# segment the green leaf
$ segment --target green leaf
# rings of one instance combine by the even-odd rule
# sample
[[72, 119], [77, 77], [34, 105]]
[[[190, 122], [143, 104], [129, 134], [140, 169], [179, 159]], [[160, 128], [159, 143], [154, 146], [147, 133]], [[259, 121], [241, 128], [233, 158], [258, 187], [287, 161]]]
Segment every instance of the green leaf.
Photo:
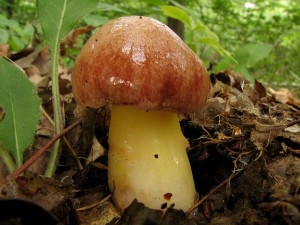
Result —
[[11, 23], [12, 20], [7, 19], [5, 16], [1, 15], [0, 16], [0, 26], [4, 28], [7, 27], [11, 27], [12, 21]]
[[34, 28], [32, 24], [28, 23], [26, 23], [25, 27], [23, 29], [23, 37], [25, 40], [27, 44], [32, 38], [34, 34]]
[[232, 60], [228, 56], [221, 60], [217, 66], [217, 71], [222, 71], [230, 67], [231, 65], [234, 70], [243, 74], [246, 78], [252, 82], [254, 79], [250, 74], [247, 69], [247, 67], [249, 67], [253, 66], [259, 61], [266, 57], [271, 51], [273, 47], [272, 45], [268, 44], [247, 44], [238, 49], [234, 52], [234, 57], [237, 61], [237, 63]]
[[7, 43], [8, 39], [9, 39], [9, 35], [7, 31], [3, 29], [0, 28], [0, 44], [3, 44]]
[[160, 8], [164, 14], [165, 15], [172, 18], [176, 19], [180, 21], [186, 25], [190, 27], [192, 27], [192, 24], [190, 16], [183, 10], [177, 7], [173, 6], [160, 6]]
[[93, 0], [85, 1], [84, 3], [80, 0], [37, 0], [37, 9], [38, 17], [40, 21], [45, 39], [49, 43], [51, 48], [53, 48], [58, 45], [62, 38], [72, 30], [79, 19], [81, 19], [83, 16], [96, 9], [99, 1], [97, 0]]
[[168, 2], [175, 6], [183, 10], [191, 17], [195, 19], [199, 17], [199, 14], [195, 9], [187, 7], [179, 3], [178, 0], [175, 1], [171, 0]]
[[10, 29], [16, 33], [17, 35], [22, 36], [23, 34], [23, 27], [21, 27], [19, 23], [16, 21], [10, 20]]
[[204, 23], [199, 20], [198, 21], [197, 19], [196, 24], [194, 29], [198, 31], [206, 33], [208, 29], [209, 28], [205, 25], [204, 24]]
[[83, 19], [86, 24], [89, 25], [96, 27], [98, 27], [104, 24], [109, 21], [109, 18], [108, 17], [104, 17], [99, 15], [92, 15], [88, 14], [90, 15], [85, 16]]
[[248, 80], [249, 80], [251, 84], [253, 84], [255, 80], [254, 78], [249, 72], [244, 65], [238, 65], [235, 67], [235, 71], [238, 72], [244, 76], [242, 77], [244, 77]]
[[[223, 56], [227, 56], [230, 60], [236, 63], [237, 61], [233, 57], [231, 53], [222, 47], [217, 36], [211, 35], [211, 36], [196, 38], [194, 39], [197, 41], [201, 43], [203, 43], [211, 47], [216, 50], [219, 54]], [[208, 32], [211, 33], [213, 32]]]
[[25, 47], [25, 43], [24, 43], [22, 38], [21, 38], [16, 35], [10, 35], [10, 38], [8, 42], [10, 46], [12, 49], [12, 50], [16, 51], [20, 51], [21, 50]]
[[247, 44], [236, 50], [234, 56], [235, 54], [235, 57], [239, 63], [240, 64], [247, 66], [252, 66], [259, 61], [266, 57], [271, 51], [273, 47], [271, 44]]
[[127, 12], [127, 11], [120, 8], [112, 4], [100, 3], [98, 5], [98, 9], [102, 11], [115, 12], [123, 13], [125, 14], [129, 14], [129, 12]]
[[158, 6], [167, 4], [167, 0], [142, 0], [142, 2], [147, 2], [145, 3], [152, 4]]
[[0, 104], [6, 114], [0, 124], [0, 142], [5, 146], [7, 150], [11, 152], [15, 159], [18, 167], [22, 164], [23, 158], [23, 154], [26, 148], [31, 144], [35, 133], [35, 129], [40, 117], [39, 109], [40, 101], [39, 97], [38, 97], [34, 86], [20, 70], [7, 61], [2, 57], [0, 57]]
[[218, 71], [223, 71], [229, 68], [230, 65], [234, 65], [237, 63], [235, 63], [228, 57], [224, 57], [218, 64], [215, 69]]

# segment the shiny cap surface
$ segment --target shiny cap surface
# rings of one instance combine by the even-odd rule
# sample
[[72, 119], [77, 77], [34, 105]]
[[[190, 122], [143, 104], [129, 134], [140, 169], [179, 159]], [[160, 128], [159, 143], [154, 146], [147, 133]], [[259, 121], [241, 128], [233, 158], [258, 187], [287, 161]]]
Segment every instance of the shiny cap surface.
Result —
[[205, 68], [201, 61], [171, 29], [164, 24], [154, 19], [148, 17], [134, 16], [128, 16], [113, 20], [102, 26], [86, 43], [77, 58], [74, 67], [72, 78], [72, 84], [74, 96], [78, 104], [94, 108], [99, 108], [106, 104], [133, 105], [145, 110], [162, 110], [180, 112], [190, 112], [197, 111], [205, 103], [211, 86], [209, 77]]

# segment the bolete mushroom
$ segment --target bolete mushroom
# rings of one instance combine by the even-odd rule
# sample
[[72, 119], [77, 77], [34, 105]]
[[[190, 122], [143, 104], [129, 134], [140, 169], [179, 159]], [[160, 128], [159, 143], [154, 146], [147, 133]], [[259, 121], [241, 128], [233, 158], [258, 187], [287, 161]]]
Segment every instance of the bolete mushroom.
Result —
[[159, 209], [167, 207], [173, 204], [174, 208], [187, 210], [194, 204], [196, 193], [193, 177], [186, 151], [189, 143], [182, 134], [177, 113], [197, 111], [205, 103], [211, 86], [208, 74], [203, 64], [200, 60], [171, 29], [162, 23], [152, 18], [137, 16], [128, 16], [113, 20], [102, 26], [87, 42], [77, 57], [74, 68], [72, 80], [73, 93], [78, 104], [93, 108], [98, 108], [107, 104], [111, 104], [111, 117], [108, 140], [109, 146], [108, 157], [109, 187], [113, 194], [113, 200], [116, 206], [123, 211], [135, 198], [150, 208]]

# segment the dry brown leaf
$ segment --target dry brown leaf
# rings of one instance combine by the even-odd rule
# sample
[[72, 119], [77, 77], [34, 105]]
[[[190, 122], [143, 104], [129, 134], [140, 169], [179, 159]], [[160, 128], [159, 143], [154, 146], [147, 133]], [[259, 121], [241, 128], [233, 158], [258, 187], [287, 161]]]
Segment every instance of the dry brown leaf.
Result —
[[61, 43], [61, 46], [64, 46], [64, 48], [74, 48], [76, 46], [78, 37], [79, 35], [87, 33], [93, 30], [95, 28], [92, 26], [83, 26], [85, 27], [80, 27], [72, 30], [68, 35], [64, 37]]
[[9, 45], [7, 44], [0, 44], [0, 54], [6, 57], [9, 57]]
[[35, 175], [28, 175], [27, 177], [21, 176], [15, 179], [9, 177], [4, 181], [0, 183], [0, 198], [15, 199], [21, 199], [30, 201], [36, 204], [41, 206], [45, 209], [50, 211], [59, 205], [65, 202], [72, 194], [72, 189], [68, 186], [64, 186], [64, 184], [56, 180]]
[[277, 91], [271, 88], [267, 88], [269, 94], [270, 93], [276, 100], [277, 101], [284, 104], [289, 104], [294, 106], [298, 108], [300, 108], [300, 100], [296, 98], [290, 90], [286, 89], [281, 89]]

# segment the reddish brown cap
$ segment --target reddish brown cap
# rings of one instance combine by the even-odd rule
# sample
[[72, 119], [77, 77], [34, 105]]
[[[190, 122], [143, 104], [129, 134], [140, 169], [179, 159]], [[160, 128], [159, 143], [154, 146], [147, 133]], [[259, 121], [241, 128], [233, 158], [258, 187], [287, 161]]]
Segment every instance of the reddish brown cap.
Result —
[[104, 25], [90, 38], [81, 51], [76, 60], [73, 73], [72, 81], [73, 91], [75, 98], [79, 104], [93, 108], [97, 108], [106, 104], [133, 105], [146, 110], [163, 110], [181, 112], [192, 112], [197, 110], [205, 103], [211, 86], [209, 77], [203, 64], [200, 60], [169, 27], [152, 18], [137, 16], [129, 16], [116, 19]]

